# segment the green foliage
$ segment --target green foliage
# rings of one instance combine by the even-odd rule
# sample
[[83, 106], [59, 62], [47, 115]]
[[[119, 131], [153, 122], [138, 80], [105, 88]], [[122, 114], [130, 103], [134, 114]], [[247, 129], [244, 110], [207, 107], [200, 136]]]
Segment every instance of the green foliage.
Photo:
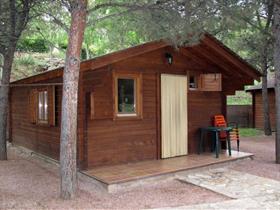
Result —
[[222, 38], [223, 42], [236, 52], [243, 58], [257, 68], [263, 71], [267, 71], [264, 69], [264, 60], [266, 63], [267, 69], [271, 71], [273, 70], [273, 47], [274, 43], [272, 36], [272, 28], [273, 18], [272, 14], [273, 8], [273, 1], [256, 1], [253, 3], [245, 4], [246, 8], [251, 6], [252, 11], [250, 12], [241, 13], [240, 8], [236, 7], [236, 11], [230, 10], [231, 15], [234, 19], [238, 19], [242, 22], [236, 26], [233, 31], [228, 29]]
[[4, 59], [2, 55], [0, 53], [0, 67], [1, 69], [4, 64]]
[[244, 91], [236, 91], [236, 94], [232, 96], [227, 96], [227, 105], [251, 105], [252, 103], [252, 98], [251, 94]]
[[25, 55], [27, 56], [22, 56], [17, 58], [15, 61], [15, 65], [21, 65], [28, 66], [32, 66], [36, 64], [37, 64], [34, 58], [30, 55]]
[[41, 53], [24, 53], [20, 52], [22, 53], [16, 53], [15, 55], [11, 76], [11, 81], [12, 81], [26, 77], [39, 73], [45, 70], [50, 64], [48, 63], [47, 54]]
[[17, 51], [26, 52], [45, 52], [49, 51], [49, 49], [47, 45], [47, 41], [44, 39], [38, 37], [34, 39], [27, 38], [23, 39], [20, 39], [17, 45]]
[[258, 136], [262, 135], [263, 132], [260, 130], [253, 128], [239, 128], [239, 133], [240, 137], [251, 137]]
[[[236, 0], [226, 1], [220, 1], [219, 5], [215, 0], [191, 1], [168, 1], [161, 5], [159, 4], [152, 7], [147, 7], [157, 1], [135, 0], [118, 0], [114, 1], [102, 0], [89, 0], [89, 8], [105, 3], [123, 3], [133, 5], [135, 7], [119, 7], [115, 6], [100, 8], [88, 14], [88, 24], [85, 32], [81, 58], [88, 59], [149, 41], [162, 38], [166, 38], [175, 45], [188, 44], [196, 43], [201, 32], [206, 30], [219, 36], [230, 47], [254, 64], [258, 60], [255, 49], [247, 47], [244, 43], [247, 39], [252, 39], [257, 31], [249, 27], [241, 17], [245, 17], [250, 19], [254, 18], [254, 12], [258, 4], [257, 2]], [[48, 52], [49, 55], [54, 56], [64, 57], [66, 51], [68, 40], [67, 27], [69, 27], [70, 19], [69, 11], [65, 7], [61, 5], [61, 1], [43, 2], [40, 9], [45, 14], [32, 20], [29, 24], [28, 29], [23, 35], [18, 47], [18, 50], [32, 52]], [[254, 46], [261, 40], [256, 39]], [[29, 43], [34, 41], [36, 39], [36, 43]], [[59, 24], [60, 20], [63, 25]]]

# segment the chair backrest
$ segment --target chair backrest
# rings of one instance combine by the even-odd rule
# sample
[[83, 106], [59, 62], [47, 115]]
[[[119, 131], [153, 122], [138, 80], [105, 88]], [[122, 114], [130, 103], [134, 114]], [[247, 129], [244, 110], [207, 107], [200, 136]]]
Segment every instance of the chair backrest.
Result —
[[223, 115], [215, 115], [214, 118], [214, 126], [217, 127], [226, 127], [227, 125], [227, 124]]
[[231, 140], [235, 140], [239, 141], [240, 140], [239, 137], [239, 133], [238, 124], [236, 123], [229, 123], [229, 126], [232, 127], [232, 131], [230, 131], [230, 138]]
[[[227, 124], [223, 115], [215, 115], [214, 117], [214, 121], [213, 123], [215, 127], [227, 127]], [[225, 131], [221, 131], [223, 132], [220, 132], [220, 138], [226, 138], [227, 136], [226, 132]]]

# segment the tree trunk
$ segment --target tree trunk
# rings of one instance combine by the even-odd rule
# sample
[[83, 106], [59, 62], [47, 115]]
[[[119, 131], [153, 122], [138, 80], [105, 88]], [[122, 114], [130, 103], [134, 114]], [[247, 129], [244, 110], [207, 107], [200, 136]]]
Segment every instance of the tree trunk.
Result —
[[263, 72], [262, 81], [262, 96], [264, 120], [264, 132], [266, 136], [272, 135], [270, 119], [270, 113], [269, 102], [267, 84], [268, 83], [267, 76], [267, 71], [268, 67], [267, 63], [266, 50], [264, 50], [264, 52], [262, 56], [262, 74]]
[[11, 46], [8, 51], [3, 57], [4, 57], [4, 63], [2, 73], [1, 85], [0, 90], [0, 160], [7, 160], [7, 150], [6, 146], [7, 134], [7, 119], [8, 113], [9, 85], [12, 66], [14, 55], [15, 47]]
[[68, 41], [69, 39], [68, 46], [66, 56], [66, 61], [63, 78], [63, 87], [62, 110], [61, 130], [60, 145], [60, 166], [61, 188], [61, 198], [66, 199], [70, 199], [74, 197], [76, 193], [77, 184], [76, 151], [77, 129], [77, 103], [78, 87], [80, 63], [80, 57], [83, 38], [86, 22], [86, 14], [87, 0], [77, 0], [71, 3], [71, 26]]
[[280, 164], [280, 5], [279, 1], [276, 1], [274, 9], [274, 26], [273, 24], [275, 42], [274, 51], [274, 57], [275, 77], [275, 81], [276, 85], [275, 89], [276, 115], [276, 163]]

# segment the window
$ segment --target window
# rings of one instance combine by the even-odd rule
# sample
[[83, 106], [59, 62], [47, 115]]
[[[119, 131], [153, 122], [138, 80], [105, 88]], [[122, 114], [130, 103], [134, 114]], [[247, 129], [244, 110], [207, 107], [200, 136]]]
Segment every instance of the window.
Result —
[[38, 94], [38, 121], [41, 122], [45, 123], [48, 122], [48, 91], [46, 90], [42, 90], [44, 91], [39, 91]]
[[121, 114], [136, 114], [136, 106], [135, 89], [136, 83], [135, 79], [126, 79], [118, 78], [118, 113]]
[[33, 124], [40, 124], [52, 126], [55, 126], [56, 122], [55, 117], [55, 89], [54, 85], [49, 87], [43, 88], [37, 88], [33, 89], [30, 91], [29, 100], [29, 110], [30, 122]]
[[197, 76], [193, 75], [190, 75], [189, 78], [189, 88], [192, 89], [198, 89], [198, 80]]
[[116, 74], [115, 77], [115, 87], [115, 116], [120, 117], [141, 117], [142, 104], [141, 89], [141, 75], [139, 74]]

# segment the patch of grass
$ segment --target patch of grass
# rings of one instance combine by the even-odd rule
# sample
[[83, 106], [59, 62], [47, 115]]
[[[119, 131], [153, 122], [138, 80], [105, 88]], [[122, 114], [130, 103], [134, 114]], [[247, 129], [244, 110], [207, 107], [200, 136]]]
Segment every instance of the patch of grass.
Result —
[[252, 97], [250, 93], [246, 93], [245, 91], [236, 91], [236, 94], [232, 96], [227, 96], [227, 105], [251, 105], [252, 103]]
[[18, 65], [31, 66], [35, 65], [36, 63], [35, 59], [30, 55], [23, 55], [25, 56], [21, 56], [15, 59], [15, 63]]
[[240, 137], [249, 137], [258, 136], [262, 134], [262, 131], [254, 128], [239, 128], [239, 133]]

